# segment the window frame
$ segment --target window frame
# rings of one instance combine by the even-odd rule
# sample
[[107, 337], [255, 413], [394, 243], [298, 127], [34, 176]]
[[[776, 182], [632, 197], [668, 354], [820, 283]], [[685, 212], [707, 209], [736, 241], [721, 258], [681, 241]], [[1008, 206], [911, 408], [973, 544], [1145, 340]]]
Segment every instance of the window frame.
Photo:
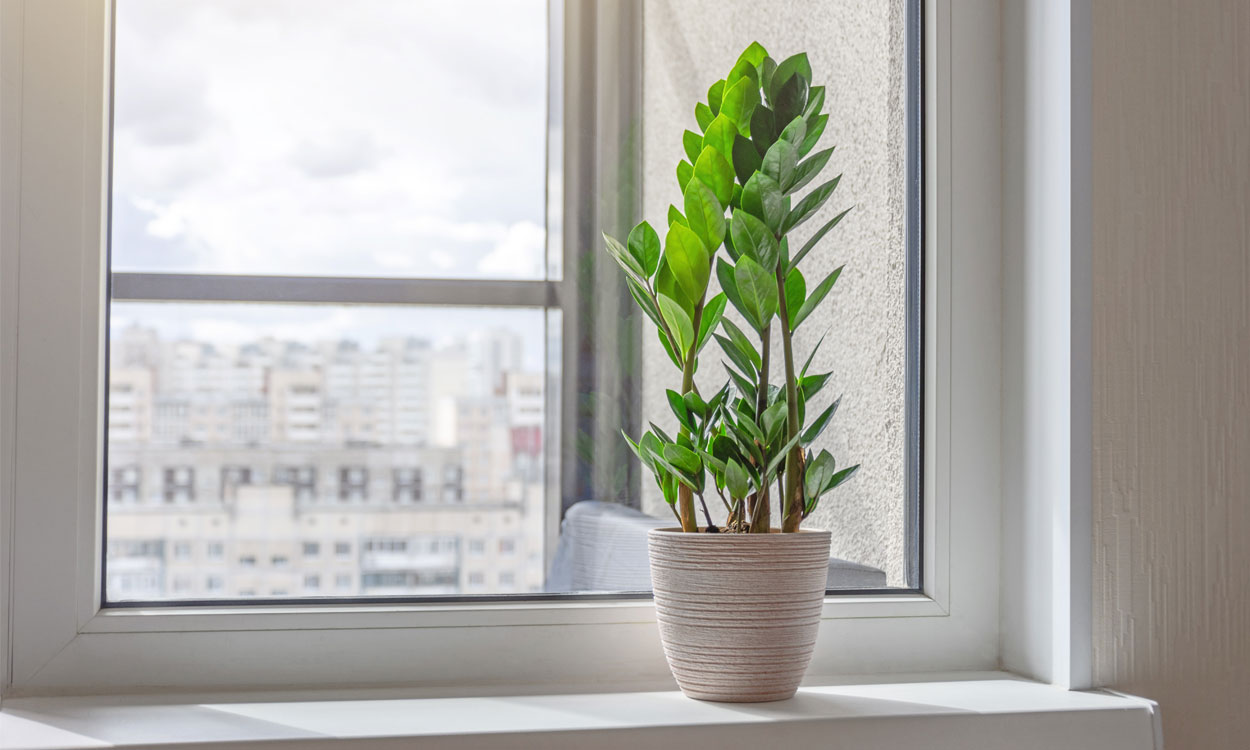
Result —
[[[345, 684], [493, 685], [594, 683], [610, 673], [615, 684], [669, 684], [650, 601], [612, 599], [416, 604], [100, 609], [101, 540], [104, 299], [108, 181], [104, 173], [109, 3], [104, 0], [4, 1], [5, 69], [18, 65], [18, 81], [5, 87], [3, 105], [26, 127], [4, 131], [4, 153], [21, 164], [15, 186], [7, 160], [3, 215], [17, 215], [20, 229], [5, 229], [4, 292], [16, 315], [4, 315], [0, 400], [15, 416], [0, 457], [14, 481], [3, 486], [4, 558], [13, 561], [7, 587], [7, 693], [173, 686], [187, 688]], [[999, 155], [984, 139], [999, 139], [998, 5], [927, 0], [925, 16], [925, 441], [922, 545], [925, 575], [922, 592], [826, 597], [812, 674], [991, 669], [998, 663], [999, 442], [1001, 403], [983, 394], [1000, 392]], [[587, 22], [587, 6], [572, 0], [564, 8], [566, 28]], [[590, 18], [594, 34], [616, 29], [610, 18]], [[321, 656], [314, 664], [299, 655], [315, 644]], [[464, 659], [467, 652], [497, 654], [492, 660]], [[71, 212], [64, 209], [66, 195], [82, 196]], [[67, 11], [81, 15], [82, 24], [64, 23]]]

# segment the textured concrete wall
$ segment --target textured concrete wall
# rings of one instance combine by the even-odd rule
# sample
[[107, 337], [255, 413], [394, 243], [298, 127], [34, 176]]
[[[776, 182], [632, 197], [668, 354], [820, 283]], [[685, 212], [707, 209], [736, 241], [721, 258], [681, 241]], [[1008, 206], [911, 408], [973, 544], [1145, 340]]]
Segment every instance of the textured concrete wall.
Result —
[[1250, 551], [1250, 4], [1242, 0], [1099, 0], [1093, 3], [1094, 453], [1094, 554], [1095, 676], [1099, 682], [1160, 701], [1166, 746], [1175, 750], [1216, 750], [1248, 747], [1250, 733]]
[[[816, 81], [828, 86], [826, 109], [831, 119], [819, 147], [837, 146], [826, 176], [845, 175], [829, 204], [795, 235], [801, 240], [846, 206], [856, 207], [803, 264], [809, 287], [840, 264], [847, 266], [821, 312], [799, 329], [795, 346], [804, 359], [822, 333], [829, 332], [814, 364], [815, 372], [832, 371], [834, 376], [814, 408], [822, 410], [831, 398], [845, 394], [838, 416], [820, 441], [841, 464], [863, 463], [857, 476], [826, 499], [807, 526], [832, 530], [834, 555], [885, 569], [891, 585], [904, 585], [904, 193], [903, 4], [901, 0], [838, 0], [834, 2], [759, 2], [755, 0], [647, 0], [644, 9], [644, 215], [659, 228], [669, 203], [681, 203], [674, 169], [682, 157], [681, 131], [695, 128], [693, 109], [711, 83], [724, 76], [749, 42], [759, 40], [777, 60], [804, 50], [809, 55]], [[663, 391], [680, 385], [680, 377], [649, 329], [646, 336], [644, 416], [666, 427], [674, 424]], [[700, 387], [717, 388], [726, 378], [714, 343], [701, 362]], [[644, 507], [650, 513], [670, 516], [649, 477], [644, 480]], [[773, 382], [783, 381], [778, 369]]]

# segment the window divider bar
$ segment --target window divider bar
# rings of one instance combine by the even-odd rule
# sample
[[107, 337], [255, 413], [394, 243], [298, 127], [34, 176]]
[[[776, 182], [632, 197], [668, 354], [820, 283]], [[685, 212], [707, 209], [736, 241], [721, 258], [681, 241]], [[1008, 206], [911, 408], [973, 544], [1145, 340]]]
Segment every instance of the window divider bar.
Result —
[[561, 307], [560, 282], [544, 280], [493, 280], [410, 278], [332, 277], [169, 273], [113, 272], [110, 297], [116, 301], [187, 302], [228, 302], [509, 307]]

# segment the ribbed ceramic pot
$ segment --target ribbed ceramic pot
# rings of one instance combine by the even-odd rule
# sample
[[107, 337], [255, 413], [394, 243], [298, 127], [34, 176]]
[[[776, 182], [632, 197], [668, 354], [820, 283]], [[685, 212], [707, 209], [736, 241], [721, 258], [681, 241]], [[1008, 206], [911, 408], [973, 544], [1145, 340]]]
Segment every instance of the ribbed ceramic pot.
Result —
[[732, 702], [760, 702], [781, 700], [794, 696], [814, 651], [826, 587], [831, 535], [827, 530], [764, 534], [682, 533], [678, 528], [652, 529], [648, 535], [652, 584], [660, 633], [667, 660], [682, 692], [693, 699]]

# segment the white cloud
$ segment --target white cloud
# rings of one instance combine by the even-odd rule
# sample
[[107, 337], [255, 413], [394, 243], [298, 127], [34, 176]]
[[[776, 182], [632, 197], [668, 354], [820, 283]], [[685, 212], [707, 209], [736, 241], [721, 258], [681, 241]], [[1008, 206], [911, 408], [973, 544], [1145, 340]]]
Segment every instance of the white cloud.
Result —
[[493, 251], [477, 262], [477, 269], [483, 276], [505, 278], [530, 278], [542, 275], [545, 256], [545, 232], [543, 228], [529, 221], [522, 221], [510, 226]]

